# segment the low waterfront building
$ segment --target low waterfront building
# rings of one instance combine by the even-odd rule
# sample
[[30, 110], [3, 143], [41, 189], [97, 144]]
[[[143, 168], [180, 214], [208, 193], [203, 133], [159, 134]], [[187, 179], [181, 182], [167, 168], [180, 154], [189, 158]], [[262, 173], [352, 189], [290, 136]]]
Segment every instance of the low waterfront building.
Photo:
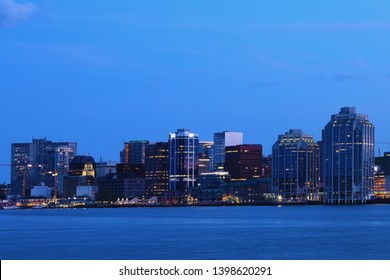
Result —
[[227, 196], [222, 199], [226, 202], [238, 203], [251, 204], [260, 203], [273, 200], [272, 199], [271, 187], [272, 183], [271, 179], [267, 178], [262, 178], [258, 179], [253, 179], [245, 181], [235, 181], [237, 182], [231, 181], [227, 186], [228, 192]]
[[31, 189], [31, 197], [41, 197], [50, 198], [52, 197], [51, 192], [51, 188], [48, 188], [50, 187], [44, 185], [44, 183], [40, 183], [42, 184], [38, 186], [33, 186]]
[[191, 197], [195, 199], [199, 203], [203, 203], [222, 202], [223, 197], [227, 192], [226, 185], [230, 182], [231, 178], [228, 172], [214, 172], [212, 173], [204, 173], [199, 176], [197, 182], [196, 186], [190, 189]]

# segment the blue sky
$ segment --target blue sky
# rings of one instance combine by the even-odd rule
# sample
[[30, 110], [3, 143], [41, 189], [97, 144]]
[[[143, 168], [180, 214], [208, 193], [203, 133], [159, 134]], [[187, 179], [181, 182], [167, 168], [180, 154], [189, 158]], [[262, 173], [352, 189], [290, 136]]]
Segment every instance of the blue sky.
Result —
[[[227, 130], [244, 132], [245, 143], [262, 143], [266, 154], [279, 135], [291, 128], [298, 128], [320, 140], [321, 130], [340, 107], [355, 105], [359, 113], [367, 114], [376, 127], [376, 151], [390, 151], [390, 136], [388, 114], [390, 99], [390, 2], [383, 0], [347, 0], [311, 1], [307, 0], [245, 1], [125, 1], [80, 0], [76, 2], [43, 0], [39, 1], [0, 0], [0, 102], [2, 114], [0, 144], [0, 163], [10, 163], [10, 144], [14, 142], [30, 142], [32, 137], [79, 142], [79, 154], [89, 153], [97, 159], [117, 160], [124, 140], [145, 139], [152, 141], [166, 141], [169, 133], [185, 126], [200, 135], [200, 140], [211, 140], [214, 132]], [[9, 168], [0, 167], [0, 182], [9, 181]]]

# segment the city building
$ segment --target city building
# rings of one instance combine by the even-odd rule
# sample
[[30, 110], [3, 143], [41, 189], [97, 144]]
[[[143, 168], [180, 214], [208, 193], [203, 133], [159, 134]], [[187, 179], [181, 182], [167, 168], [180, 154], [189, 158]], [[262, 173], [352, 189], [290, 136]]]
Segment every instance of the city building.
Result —
[[258, 179], [250, 179], [246, 181], [232, 181], [229, 183], [227, 185], [228, 194], [222, 200], [227, 203], [249, 204], [269, 202], [272, 202], [271, 186], [272, 182], [270, 178], [262, 178]]
[[76, 197], [86, 197], [91, 198], [95, 197], [98, 191], [98, 186], [89, 185], [85, 186], [78, 185], [76, 188]]
[[110, 174], [112, 173], [116, 173], [117, 162], [113, 162], [111, 161], [105, 162], [101, 161], [96, 164], [96, 177], [105, 177]]
[[192, 198], [198, 203], [207, 203], [222, 202], [223, 197], [227, 194], [227, 185], [230, 181], [231, 177], [228, 172], [214, 172], [210, 173], [203, 173], [198, 177], [196, 186], [190, 189], [190, 193]]
[[77, 153], [77, 143], [73, 142], [53, 142], [44, 138], [42, 139], [33, 139], [31, 143], [15, 143], [11, 144], [11, 187], [13, 195], [20, 195], [24, 196], [28, 195], [31, 186], [44, 182], [49, 187], [54, 188], [56, 193], [57, 187], [57, 179], [59, 174], [64, 175], [69, 169], [69, 163]]
[[121, 163], [116, 165], [116, 172], [120, 177], [125, 178], [145, 178], [145, 164], [129, 164]]
[[225, 132], [220, 132], [214, 133], [213, 157], [213, 170], [216, 171], [222, 171], [224, 170], [225, 158], [225, 148], [230, 146], [234, 146], [243, 144], [243, 133], [241, 132], [237, 132], [223, 131]]
[[229, 146], [225, 148], [225, 160], [224, 169], [231, 175], [232, 181], [241, 181], [251, 179], [256, 179], [262, 177], [262, 145], [258, 144], [246, 144], [244, 145]]
[[323, 130], [322, 135], [323, 155], [322, 159], [324, 195], [325, 203], [335, 204], [360, 203], [364, 203], [373, 196], [374, 180], [374, 126], [369, 120], [367, 115], [358, 114], [355, 107], [343, 107], [338, 114], [332, 115], [330, 120]]
[[319, 172], [319, 146], [312, 135], [306, 135], [299, 129], [292, 129], [282, 135], [279, 135], [278, 139], [272, 147], [272, 181], [274, 197], [280, 200], [287, 201], [318, 200]]
[[374, 175], [374, 194], [375, 198], [383, 199], [388, 197], [390, 194], [387, 189], [386, 186], [386, 179], [385, 172], [377, 169], [378, 168], [375, 168]]
[[[53, 173], [47, 172], [46, 174], [46, 178], [51, 176], [54, 181], [54, 187], [58, 191], [54, 190], [55, 197], [63, 195], [63, 178], [68, 175], [68, 172], [70, 168], [70, 163], [77, 154], [77, 145], [63, 145], [65, 146], [60, 146], [56, 149], [55, 158], [55, 170]], [[46, 183], [49, 180], [45, 180]]]
[[146, 149], [145, 172], [145, 184], [146, 192], [150, 195], [159, 195], [169, 190], [169, 144], [166, 142], [158, 142], [154, 144], [149, 144]]
[[197, 150], [198, 152], [199, 137], [188, 129], [178, 129], [176, 133], [170, 133], [169, 138], [169, 191], [181, 193], [185, 195], [189, 188], [195, 186], [198, 169], [199, 160]]
[[112, 173], [104, 177], [98, 178], [98, 192], [96, 196], [96, 201], [110, 201], [112, 202], [118, 199], [123, 199], [136, 197], [145, 195], [145, 179], [140, 177], [123, 177], [119, 174]]
[[271, 178], [272, 176], [272, 155], [267, 155], [269, 156], [263, 156], [262, 161], [262, 177], [265, 178]]
[[148, 146], [149, 142], [150, 141], [144, 140], [133, 140], [124, 143], [124, 149], [120, 152], [121, 163], [132, 164], [145, 164], [146, 152], [146, 147]]
[[386, 152], [383, 156], [375, 157], [374, 180], [374, 194], [375, 198], [383, 199], [385, 198], [389, 198], [390, 196], [390, 152]]
[[40, 183], [42, 184], [38, 186], [33, 186], [31, 189], [31, 197], [40, 197], [51, 198], [51, 189], [47, 186], [44, 185], [44, 183]]
[[64, 177], [64, 184], [63, 197], [75, 197], [77, 194], [77, 186], [97, 186], [96, 178], [96, 163], [93, 157], [89, 156], [77, 156], [72, 159], [70, 164], [70, 168], [67, 176]]
[[385, 173], [385, 176], [390, 176], [390, 152], [385, 152], [383, 156], [381, 156], [375, 157], [375, 166], [376, 166], [382, 171]]
[[213, 142], [207, 141], [200, 141], [199, 144], [198, 154], [199, 158], [198, 173], [199, 176], [203, 173], [210, 173], [213, 169], [212, 165], [213, 163]]

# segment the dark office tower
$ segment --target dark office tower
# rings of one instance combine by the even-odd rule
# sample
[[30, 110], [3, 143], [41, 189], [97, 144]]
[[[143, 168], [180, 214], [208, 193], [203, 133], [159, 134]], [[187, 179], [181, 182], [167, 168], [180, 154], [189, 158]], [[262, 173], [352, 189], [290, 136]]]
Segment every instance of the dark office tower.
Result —
[[11, 145], [11, 194], [16, 195], [22, 195], [23, 190], [22, 189], [22, 184], [25, 184], [30, 181], [30, 177], [28, 173], [28, 167], [31, 163], [30, 150], [31, 143], [15, 143]]
[[390, 152], [385, 152], [384, 155], [384, 164], [383, 171], [384, 171], [386, 176], [390, 176]]
[[385, 151], [384, 156], [375, 157], [375, 165], [379, 171], [383, 171], [385, 174], [385, 176], [390, 176], [390, 152], [386, 152]]
[[233, 181], [237, 181], [260, 178], [262, 174], [262, 145], [253, 144], [251, 145], [245, 144], [247, 145], [242, 145], [232, 146], [226, 147], [225, 160], [225, 171], [229, 172]]
[[77, 143], [73, 142], [54, 142], [43, 139], [33, 139], [32, 143], [15, 143], [11, 145], [11, 181], [13, 192], [13, 194], [22, 194], [23, 185], [28, 189], [30, 185], [35, 185], [41, 182], [45, 182], [50, 187], [54, 187], [59, 176], [65, 174], [69, 169], [69, 162], [77, 153]]
[[146, 154], [145, 155], [147, 145], [149, 144], [149, 141], [145, 140], [131, 140], [133, 141], [125, 142], [124, 144], [124, 148], [122, 152], [120, 153], [121, 157], [121, 163], [132, 164], [145, 164], [145, 160]]
[[178, 129], [177, 133], [170, 133], [169, 138], [169, 189], [170, 191], [187, 193], [189, 187], [194, 187], [198, 171], [198, 152], [199, 139], [198, 135], [190, 132], [189, 129]]
[[271, 178], [272, 176], [272, 155], [267, 155], [269, 156], [263, 156], [262, 161], [262, 177], [265, 178]]
[[169, 146], [167, 142], [159, 142], [154, 144], [149, 144], [146, 149], [145, 172], [145, 178], [146, 190], [149, 195], [159, 195], [163, 193], [168, 191], [169, 187]]
[[199, 146], [198, 152], [199, 158], [198, 175], [200, 175], [203, 173], [209, 173], [212, 171], [213, 153], [213, 142], [207, 141], [202, 141], [200, 142], [198, 148]]
[[234, 146], [243, 144], [243, 133], [241, 132], [233, 132], [226, 131], [222, 132], [214, 133], [214, 148], [213, 146], [214, 154], [213, 163], [214, 167], [214, 171], [223, 171], [224, 169], [225, 157], [225, 148], [230, 146]]
[[306, 135], [299, 129], [292, 129], [282, 135], [279, 135], [278, 139], [272, 147], [272, 184], [274, 197], [284, 201], [295, 201], [318, 200], [319, 170], [319, 145], [311, 135]]
[[70, 169], [67, 176], [64, 177], [64, 188], [63, 193], [64, 197], [72, 197], [76, 195], [77, 186], [93, 186], [97, 184], [95, 179], [96, 173], [96, 164], [94, 158], [90, 156], [75, 156], [72, 160], [70, 164]]
[[323, 142], [323, 169], [324, 197], [325, 203], [337, 204], [352, 203], [364, 203], [373, 195], [374, 179], [374, 126], [368, 119], [366, 115], [356, 114], [356, 107], [345, 107], [340, 110], [339, 114], [332, 115], [331, 120], [325, 127], [322, 134]]

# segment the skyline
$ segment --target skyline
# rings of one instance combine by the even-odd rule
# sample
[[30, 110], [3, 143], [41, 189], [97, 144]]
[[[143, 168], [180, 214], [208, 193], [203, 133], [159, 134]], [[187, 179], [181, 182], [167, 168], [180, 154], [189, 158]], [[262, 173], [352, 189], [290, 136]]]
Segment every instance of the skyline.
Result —
[[[387, 90], [390, 85], [390, 58], [386, 56], [390, 40], [390, 7], [383, 1], [328, 1], [324, 3], [277, 1], [270, 3], [247, 1], [239, 5], [232, 1], [184, 3], [149, 1], [145, 3], [86, 1], [72, 5], [56, 1], [22, 1], [0, 0], [0, 103], [2, 107], [2, 135], [0, 139], [0, 163], [9, 163], [11, 143], [28, 142], [33, 138], [46, 138], [53, 141], [74, 141], [79, 143], [79, 155], [88, 153], [98, 159], [118, 161], [124, 140], [145, 139], [155, 142], [168, 140], [169, 133], [185, 127], [198, 134], [201, 140], [212, 140], [214, 131], [243, 131], [245, 144], [262, 144], [266, 155], [270, 154], [277, 137], [291, 129], [300, 129], [320, 140], [322, 130], [333, 115], [342, 107], [356, 106], [359, 113], [367, 115], [376, 127], [376, 140], [375, 153], [390, 151], [390, 133], [385, 115], [390, 99]], [[9, 168], [0, 167], [0, 182], [9, 180]]]

